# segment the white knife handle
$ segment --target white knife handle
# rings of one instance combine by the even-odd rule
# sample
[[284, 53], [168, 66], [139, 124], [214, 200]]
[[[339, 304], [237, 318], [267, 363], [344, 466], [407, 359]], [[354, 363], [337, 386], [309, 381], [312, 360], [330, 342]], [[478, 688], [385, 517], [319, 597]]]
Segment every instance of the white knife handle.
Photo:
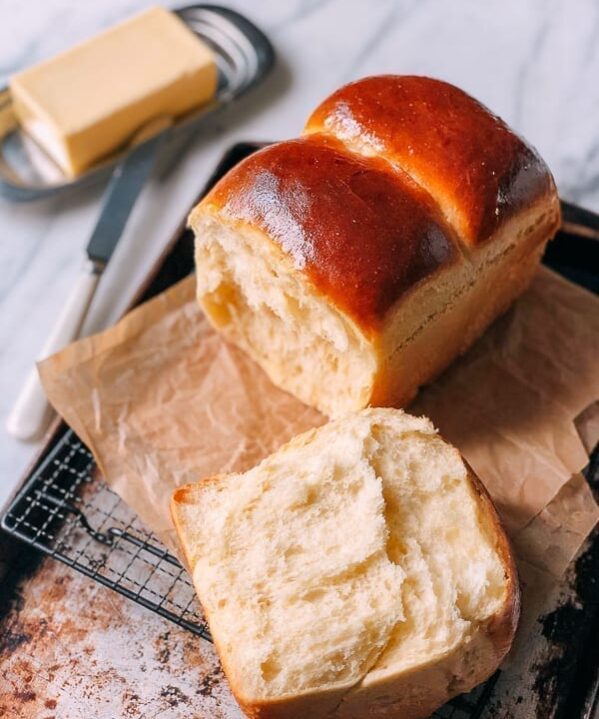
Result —
[[[96, 289], [100, 276], [99, 269], [90, 264], [80, 275], [59, 317], [41, 351], [39, 358], [44, 359], [59, 350], [78, 337]], [[33, 367], [19, 395], [7, 420], [6, 427], [9, 434], [20, 440], [32, 440], [37, 438], [45, 431], [53, 414], [40, 381], [37, 369]]]

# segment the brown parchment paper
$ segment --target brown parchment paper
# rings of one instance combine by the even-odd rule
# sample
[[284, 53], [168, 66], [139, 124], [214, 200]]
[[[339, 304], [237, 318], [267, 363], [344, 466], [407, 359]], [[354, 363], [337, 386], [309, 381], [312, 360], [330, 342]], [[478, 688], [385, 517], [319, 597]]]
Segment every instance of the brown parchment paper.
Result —
[[[190, 277], [132, 312], [110, 330], [74, 343], [39, 365], [42, 382], [53, 405], [92, 451], [108, 483], [173, 550], [177, 545], [167, 509], [173, 488], [217, 472], [247, 469], [294, 435], [326, 421], [323, 416], [272, 385], [264, 373], [240, 351], [224, 342], [209, 326], [194, 300], [194, 278]], [[587, 462], [587, 445], [596, 443], [598, 427], [589, 408], [599, 397], [599, 299], [543, 268], [528, 292], [485, 335], [472, 350], [420, 394], [410, 411], [429, 415], [444, 435], [460, 449], [490, 491], [521, 554], [536, 567], [558, 576], [597, 520], [597, 508], [585, 483], [575, 476]], [[574, 522], [568, 504], [580, 508], [579, 523]]]
[[465, 356], [460, 359], [436, 382], [422, 391], [410, 411], [430, 416], [443, 435], [458, 447], [488, 488], [508, 529], [513, 532], [522, 527], [541, 511], [571, 476], [586, 465], [589, 453], [580, 433], [581, 425], [587, 443], [594, 445], [599, 437], [599, 425], [591, 423], [595, 416], [590, 412], [577, 428], [576, 419], [599, 398], [599, 299], [543, 267], [529, 289], [505, 316], [498, 321]]

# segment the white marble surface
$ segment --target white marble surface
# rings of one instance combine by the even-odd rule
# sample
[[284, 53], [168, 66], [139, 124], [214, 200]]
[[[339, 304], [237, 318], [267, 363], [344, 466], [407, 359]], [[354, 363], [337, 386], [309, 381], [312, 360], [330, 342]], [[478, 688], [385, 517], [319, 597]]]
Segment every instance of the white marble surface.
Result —
[[[250, 0], [229, 3], [259, 24], [271, 36], [279, 56], [278, 68], [267, 83], [230, 112], [214, 120], [187, 148], [175, 167], [158, 172], [138, 202], [126, 232], [103, 281], [86, 328], [90, 332], [114, 320], [187, 210], [222, 151], [238, 139], [276, 139], [296, 135], [314, 104], [339, 85], [362, 75], [388, 72], [428, 74], [454, 82], [486, 103], [532, 142], [551, 165], [563, 196], [599, 211], [599, 3], [593, 0], [418, 0]], [[0, 419], [3, 423], [21, 385], [78, 272], [83, 250], [98, 213], [101, 186], [60, 198], [18, 205], [0, 201]], [[72, 0], [1, 0], [0, 5], [0, 78], [74, 43], [152, 3], [143, 0], [103, 0], [95, 3]], [[0, 433], [0, 505], [8, 494], [37, 447], [12, 440], [2, 429]]]

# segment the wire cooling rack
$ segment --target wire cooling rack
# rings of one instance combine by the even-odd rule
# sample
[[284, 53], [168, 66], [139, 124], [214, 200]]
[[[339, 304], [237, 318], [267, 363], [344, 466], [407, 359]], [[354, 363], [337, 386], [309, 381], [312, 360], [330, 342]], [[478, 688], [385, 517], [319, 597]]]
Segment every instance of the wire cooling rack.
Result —
[[[207, 640], [210, 636], [192, 585], [183, 567], [144, 526], [131, 509], [110, 489], [97, 470], [91, 453], [70, 429], [65, 427], [49, 453], [31, 475], [2, 518], [2, 527], [11, 534], [80, 572]], [[432, 715], [441, 719], [472, 719], [479, 716], [492, 690], [495, 677], [469, 694], [458, 697]]]
[[65, 428], [64, 433], [12, 502], [2, 519], [2, 527], [11, 534], [101, 583], [183, 627], [205, 638], [210, 639], [193, 587], [181, 565], [143, 525], [134, 513], [109, 487], [98, 473], [91, 453], [70, 429]]

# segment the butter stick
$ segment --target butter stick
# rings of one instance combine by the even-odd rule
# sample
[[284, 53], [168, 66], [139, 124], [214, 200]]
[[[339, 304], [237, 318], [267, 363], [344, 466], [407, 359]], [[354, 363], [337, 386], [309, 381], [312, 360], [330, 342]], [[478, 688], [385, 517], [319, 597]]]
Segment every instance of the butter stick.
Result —
[[217, 70], [212, 52], [175, 15], [160, 7], [153, 7], [58, 56], [15, 75], [9, 82], [15, 111], [21, 125], [69, 176], [76, 176], [130, 140], [135, 133], [156, 117], [178, 117], [207, 102], [216, 94]]

